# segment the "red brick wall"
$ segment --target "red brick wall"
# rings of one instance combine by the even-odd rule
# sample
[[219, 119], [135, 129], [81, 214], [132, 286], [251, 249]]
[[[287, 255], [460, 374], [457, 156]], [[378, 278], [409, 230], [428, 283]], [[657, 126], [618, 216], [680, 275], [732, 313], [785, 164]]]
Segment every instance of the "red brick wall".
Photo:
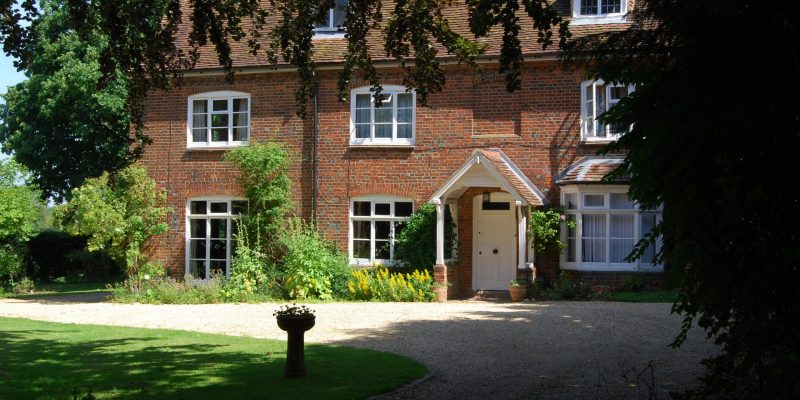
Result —
[[[475, 148], [500, 147], [553, 203], [558, 203], [558, 191], [552, 176], [585, 154], [595, 154], [597, 147], [579, 144], [579, 132], [581, 71], [563, 71], [555, 62], [528, 63], [523, 72], [522, 90], [508, 94], [501, 74], [477, 76], [467, 69], [450, 68], [445, 91], [430, 97], [428, 106], [417, 106], [416, 146], [412, 149], [349, 148], [350, 106], [336, 101], [336, 72], [322, 72], [319, 105], [319, 181], [318, 222], [322, 232], [346, 250], [348, 234], [348, 200], [355, 195], [392, 194], [412, 198], [417, 206], [426, 200], [469, 156]], [[294, 93], [296, 78], [293, 73], [238, 74], [233, 85], [226, 84], [220, 76], [187, 79], [186, 87], [172, 91], [152, 93], [147, 103], [145, 132], [153, 139], [142, 160], [158, 183], [169, 191], [169, 202], [174, 209], [170, 231], [154, 245], [156, 255], [180, 275], [184, 267], [185, 208], [187, 199], [194, 196], [237, 195], [236, 172], [222, 161], [223, 151], [186, 150], [187, 96], [197, 93], [220, 90], [233, 90], [251, 93], [251, 137], [257, 141], [276, 140], [287, 144], [297, 157], [291, 172], [297, 213], [307, 218], [311, 213], [312, 179], [311, 153], [313, 128], [311, 116], [304, 122], [295, 115]], [[399, 74], [384, 80], [384, 84], [399, 84]], [[354, 81], [352, 88], [364, 85]], [[462, 209], [459, 217], [469, 215]]]

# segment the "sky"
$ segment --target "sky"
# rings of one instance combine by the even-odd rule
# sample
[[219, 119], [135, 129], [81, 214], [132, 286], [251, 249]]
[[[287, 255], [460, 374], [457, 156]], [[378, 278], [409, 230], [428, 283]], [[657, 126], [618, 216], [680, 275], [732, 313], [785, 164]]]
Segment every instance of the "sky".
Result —
[[[0, 94], [5, 94], [8, 86], [15, 85], [24, 79], [24, 75], [16, 70], [13, 66], [13, 60], [1, 52], [0, 53]], [[4, 159], [8, 157], [6, 154], [0, 153], [0, 159]], [[0, 103], [4, 102], [1, 96], [0, 98]]]

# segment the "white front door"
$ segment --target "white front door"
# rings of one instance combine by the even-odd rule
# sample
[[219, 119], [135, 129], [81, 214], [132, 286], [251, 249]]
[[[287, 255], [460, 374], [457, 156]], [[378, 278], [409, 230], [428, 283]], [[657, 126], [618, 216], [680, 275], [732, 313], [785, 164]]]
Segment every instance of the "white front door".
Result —
[[473, 251], [473, 285], [475, 290], [507, 290], [511, 279], [516, 278], [516, 223], [514, 202], [511, 196], [504, 192], [493, 192], [491, 196], [491, 206], [485, 208], [481, 196], [476, 196], [473, 200], [474, 242]]

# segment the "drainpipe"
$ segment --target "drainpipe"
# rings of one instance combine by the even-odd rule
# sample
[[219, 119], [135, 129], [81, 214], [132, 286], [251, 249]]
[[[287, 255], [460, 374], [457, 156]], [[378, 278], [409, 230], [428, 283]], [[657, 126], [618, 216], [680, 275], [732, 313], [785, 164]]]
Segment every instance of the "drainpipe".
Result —
[[317, 208], [318, 186], [318, 158], [317, 154], [318, 150], [318, 101], [319, 87], [318, 83], [315, 83], [315, 87], [313, 103], [313, 140], [312, 157], [313, 181], [312, 204], [312, 222], [316, 227], [317, 223]]

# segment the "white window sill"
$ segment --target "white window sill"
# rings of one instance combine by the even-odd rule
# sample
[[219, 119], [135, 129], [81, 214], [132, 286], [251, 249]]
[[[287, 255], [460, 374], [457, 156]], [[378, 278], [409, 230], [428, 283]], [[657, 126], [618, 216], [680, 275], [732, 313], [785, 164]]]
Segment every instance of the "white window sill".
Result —
[[638, 267], [634, 264], [584, 264], [566, 263], [562, 262], [559, 268], [566, 270], [592, 272], [663, 272], [663, 265], [639, 265]]
[[345, 32], [341, 32], [337, 30], [315, 30], [311, 40], [330, 39], [345, 39]]
[[348, 147], [352, 149], [361, 148], [387, 148], [413, 150], [416, 146], [412, 143], [355, 143], [351, 142]]
[[594, 16], [574, 15], [569, 25], [581, 25], [604, 24], [616, 24], [627, 23], [628, 21], [624, 14], [613, 14], [609, 15], [598, 15]]
[[196, 146], [198, 145], [187, 146], [187, 151], [222, 151], [231, 149], [241, 147], [247, 146], [248, 142], [239, 143], [228, 145], [218, 145]]
[[581, 140], [581, 144], [588, 145], [594, 145], [592, 144], [599, 145], [608, 144], [617, 140], [619, 138], [584, 138]]

